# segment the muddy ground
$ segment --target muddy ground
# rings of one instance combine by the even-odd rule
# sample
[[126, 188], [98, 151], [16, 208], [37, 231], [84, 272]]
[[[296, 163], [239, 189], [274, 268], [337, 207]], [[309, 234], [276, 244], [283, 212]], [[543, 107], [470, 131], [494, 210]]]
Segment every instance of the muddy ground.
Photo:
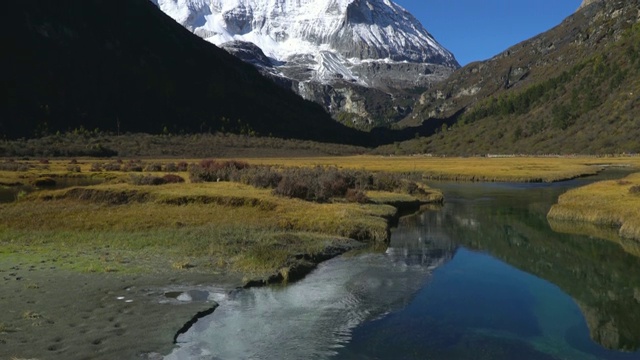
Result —
[[229, 291], [242, 282], [236, 276], [224, 274], [213, 275], [186, 271], [168, 271], [164, 273], [136, 275], [113, 273], [82, 273], [61, 269], [52, 260], [39, 260], [33, 263], [2, 257], [0, 261], [0, 359], [153, 359], [171, 351], [176, 333], [198, 313], [215, 307], [215, 302], [209, 299], [194, 301], [179, 301], [174, 295], [184, 291], [215, 288], [219, 291]]

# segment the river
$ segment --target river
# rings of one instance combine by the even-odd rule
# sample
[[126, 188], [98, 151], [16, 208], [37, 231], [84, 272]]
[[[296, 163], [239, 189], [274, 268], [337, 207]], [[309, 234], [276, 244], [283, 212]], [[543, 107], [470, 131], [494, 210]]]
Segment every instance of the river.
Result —
[[553, 184], [433, 183], [445, 193], [445, 206], [424, 209], [420, 213], [400, 219], [387, 251], [351, 253], [323, 263], [303, 280], [287, 286], [249, 289], [211, 295], [220, 305], [213, 314], [199, 320], [189, 331], [178, 338], [178, 346], [166, 359], [580, 359], [640, 359], [640, 260], [614, 242], [587, 236], [555, 233], [546, 221], [546, 213], [562, 191], [600, 179], [622, 176], [624, 172], [610, 170], [596, 177]]

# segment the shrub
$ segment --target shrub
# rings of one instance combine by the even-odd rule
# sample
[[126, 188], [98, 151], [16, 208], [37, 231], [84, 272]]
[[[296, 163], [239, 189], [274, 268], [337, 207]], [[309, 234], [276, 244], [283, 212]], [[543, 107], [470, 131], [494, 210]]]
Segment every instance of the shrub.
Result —
[[77, 159], [71, 159], [69, 163], [70, 164], [74, 165], [77, 164], [78, 164], [78, 163]]
[[361, 190], [355, 189], [348, 189], [345, 195], [345, 199], [350, 202], [363, 204], [368, 202], [369, 200], [365, 193]]
[[403, 183], [401, 188], [403, 192], [408, 193], [406, 194], [414, 195], [420, 192], [420, 189], [416, 183], [415, 182], [407, 181], [403, 182]]
[[318, 201], [325, 201], [333, 197], [344, 197], [349, 187], [349, 182], [345, 175], [335, 168], [330, 168], [325, 171], [321, 171], [317, 176], [317, 189], [314, 187], [314, 198]]
[[334, 197], [344, 197], [352, 180], [336, 168], [332, 167], [327, 168], [319, 167], [313, 168], [295, 168], [287, 169], [283, 172], [281, 180], [273, 191], [277, 195], [298, 198], [309, 201], [325, 202]]
[[176, 172], [178, 171], [178, 167], [175, 163], [171, 162], [172, 163], [167, 163], [165, 166], [165, 171], [168, 172]]
[[150, 172], [157, 172], [162, 171], [162, 164], [158, 163], [151, 163], [153, 164], [149, 164], [145, 167], [145, 171]]
[[177, 171], [183, 172], [188, 170], [189, 164], [183, 161], [180, 162], [178, 162], [177, 167]]
[[91, 166], [90, 171], [94, 172], [98, 172], [102, 171], [102, 164], [100, 163], [92, 163]]
[[121, 166], [119, 163], [115, 162], [116, 163], [111, 163], [105, 164], [103, 168], [104, 168], [105, 171], [119, 171], [121, 170]]
[[183, 177], [173, 174], [167, 174], [162, 177], [162, 178], [165, 182], [166, 183], [184, 183], [185, 181]]
[[39, 159], [38, 163], [39, 162], [41, 164], [45, 164], [45, 165], [50, 163], [48, 159]]
[[640, 185], [635, 185], [629, 188], [629, 193], [633, 195], [637, 195], [640, 194]]
[[250, 167], [249, 163], [234, 160], [224, 161], [209, 160], [203, 160], [197, 165], [193, 165], [189, 167], [190, 179], [195, 182], [235, 181], [239, 181], [240, 177], [239, 172]]
[[161, 185], [166, 183], [166, 181], [163, 177], [159, 177], [151, 175], [146, 175], [142, 176], [131, 176], [131, 183], [135, 185]]
[[377, 173], [373, 178], [372, 189], [382, 191], [394, 191], [402, 187], [402, 179], [399, 174], [385, 173]]
[[122, 171], [129, 172], [141, 172], [144, 170], [143, 169], [142, 165], [138, 162], [131, 160], [123, 165], [122, 167]]
[[273, 193], [277, 195], [282, 196], [293, 198], [306, 199], [304, 200], [310, 199], [310, 192], [308, 184], [301, 180], [290, 176], [283, 177], [274, 190]]
[[410, 179], [414, 179], [420, 175], [409, 173], [404, 174], [388, 173], [376, 173], [373, 178], [373, 182], [369, 189], [374, 190], [406, 193], [412, 195], [425, 193], [416, 182]]
[[240, 178], [239, 181], [245, 184], [260, 188], [276, 188], [282, 179], [282, 175], [276, 170], [269, 166], [254, 166], [243, 170], [240, 174]]
[[79, 165], [75, 165], [71, 164], [67, 166], [67, 171], [72, 172], [81, 172], [81, 167]]

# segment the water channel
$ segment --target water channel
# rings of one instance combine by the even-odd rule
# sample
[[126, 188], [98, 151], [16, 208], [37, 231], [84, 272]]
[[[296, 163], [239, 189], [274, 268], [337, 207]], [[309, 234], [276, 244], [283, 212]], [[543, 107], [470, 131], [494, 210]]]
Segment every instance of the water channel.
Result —
[[70, 178], [66, 178], [55, 178], [54, 183], [48, 186], [38, 187], [30, 183], [14, 186], [0, 186], [0, 203], [9, 203], [17, 200], [24, 194], [35, 192], [44, 189], [60, 189], [78, 186], [86, 186], [99, 184], [105, 181], [103, 180], [105, 179], [84, 177]]
[[353, 253], [325, 262], [303, 280], [285, 287], [257, 288], [213, 296], [220, 304], [213, 314], [199, 320], [189, 331], [178, 338], [179, 346], [164, 359], [564, 359], [640, 359], [640, 258], [624, 250], [620, 243], [584, 235], [565, 234], [553, 231], [546, 218], [547, 211], [561, 193], [568, 189], [607, 177], [623, 177], [623, 172], [611, 170], [594, 178], [551, 184], [432, 183], [445, 192], [446, 204], [439, 208], [430, 208], [401, 220], [386, 251]]

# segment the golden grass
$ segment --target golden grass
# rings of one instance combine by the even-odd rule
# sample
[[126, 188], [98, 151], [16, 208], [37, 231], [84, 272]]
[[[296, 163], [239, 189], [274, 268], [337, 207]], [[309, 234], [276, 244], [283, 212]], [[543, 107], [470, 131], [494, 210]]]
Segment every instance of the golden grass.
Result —
[[290, 166], [299, 166], [332, 165], [341, 168], [362, 169], [372, 171], [401, 172], [415, 172], [423, 174], [424, 178], [436, 180], [473, 181], [522, 182], [550, 182], [564, 180], [597, 173], [603, 164], [626, 165], [640, 168], [640, 157], [606, 158], [585, 157], [541, 158], [532, 157], [502, 158], [444, 158], [421, 156], [403, 156], [393, 157], [364, 155], [364, 156], [299, 158], [247, 158], [242, 160], [254, 164]]
[[60, 248], [69, 249], [70, 253], [88, 255], [75, 258], [67, 267], [92, 272], [147, 270], [159, 259], [171, 269], [186, 270], [194, 265], [199, 269], [229, 269], [247, 274], [262, 274], [279, 270], [296, 254], [317, 254], [328, 246], [343, 242], [348, 238], [377, 242], [388, 241], [388, 220], [397, 210], [389, 205], [361, 204], [341, 202], [321, 204], [274, 196], [270, 191], [236, 183], [206, 183], [169, 184], [160, 186], [137, 186], [121, 183], [36, 192], [17, 202], [0, 205], [0, 241], [7, 252], [13, 253], [27, 250], [61, 256]]
[[[340, 168], [361, 169], [372, 171], [403, 172], [415, 172], [424, 174], [426, 178], [433, 179], [471, 181], [514, 181], [523, 182], [542, 181], [547, 182], [563, 180], [593, 174], [599, 170], [601, 165], [631, 166], [640, 169], [640, 157], [507, 157], [485, 158], [446, 158], [423, 156], [384, 156], [360, 155], [353, 156], [282, 158], [234, 158], [254, 164], [285, 166], [336, 166]], [[37, 160], [17, 161], [29, 165], [29, 170], [25, 172], [0, 171], [0, 184], [12, 184], [19, 182], [26, 184], [40, 177], [93, 177], [111, 179], [126, 178], [133, 174], [148, 174], [148, 172], [136, 173], [128, 173], [116, 171], [91, 171], [92, 164], [97, 163], [105, 164], [114, 162], [114, 160], [95, 159], [78, 159], [76, 165], [80, 167], [80, 172], [69, 172], [70, 160], [49, 160], [47, 165]], [[143, 159], [144, 164], [158, 163], [164, 165], [181, 161], [189, 163], [198, 163], [201, 159]], [[177, 173], [188, 180], [188, 172]]]
[[[380, 192], [368, 192], [371, 203], [365, 204], [338, 202], [321, 204], [275, 196], [269, 191], [235, 183], [190, 183], [187, 172], [177, 173], [188, 182], [158, 186], [136, 186], [125, 183], [131, 175], [144, 175], [150, 172], [92, 171], [92, 163], [114, 163], [110, 160], [79, 159], [72, 164], [70, 160], [18, 161], [28, 167], [27, 171], [0, 171], [0, 184], [29, 183], [44, 177], [58, 179], [81, 177], [105, 179], [107, 184], [58, 190], [42, 190], [27, 196], [20, 196], [17, 202], [0, 205], [0, 255], [33, 256], [43, 254], [59, 259], [61, 266], [87, 271], [153, 271], [158, 264], [175, 271], [192, 271], [192, 265], [199, 269], [229, 269], [251, 274], [278, 271], [286, 274], [288, 262], [294, 254], [316, 254], [330, 245], [343, 242], [348, 238], [384, 243], [389, 237], [388, 222], [397, 212], [390, 204], [417, 201], [413, 196]], [[491, 181], [556, 181], [595, 173], [605, 164], [640, 166], [640, 158], [455, 158], [352, 156], [340, 157], [238, 159], [251, 163], [284, 166], [332, 166], [362, 170], [421, 174], [428, 179]], [[177, 159], [145, 159], [143, 165], [154, 163], [177, 163]], [[430, 196], [427, 200], [437, 201], [443, 194], [429, 190]], [[71, 165], [80, 167], [80, 172], [71, 169]], [[200, 161], [186, 159], [187, 164]]]
[[552, 207], [548, 215], [550, 219], [565, 221], [578, 221], [591, 223], [601, 226], [617, 228], [621, 237], [640, 241], [640, 194], [631, 194], [630, 189], [634, 186], [640, 185], [640, 173], [636, 173], [621, 180], [599, 182], [569, 191], [559, 197], [557, 204]]

